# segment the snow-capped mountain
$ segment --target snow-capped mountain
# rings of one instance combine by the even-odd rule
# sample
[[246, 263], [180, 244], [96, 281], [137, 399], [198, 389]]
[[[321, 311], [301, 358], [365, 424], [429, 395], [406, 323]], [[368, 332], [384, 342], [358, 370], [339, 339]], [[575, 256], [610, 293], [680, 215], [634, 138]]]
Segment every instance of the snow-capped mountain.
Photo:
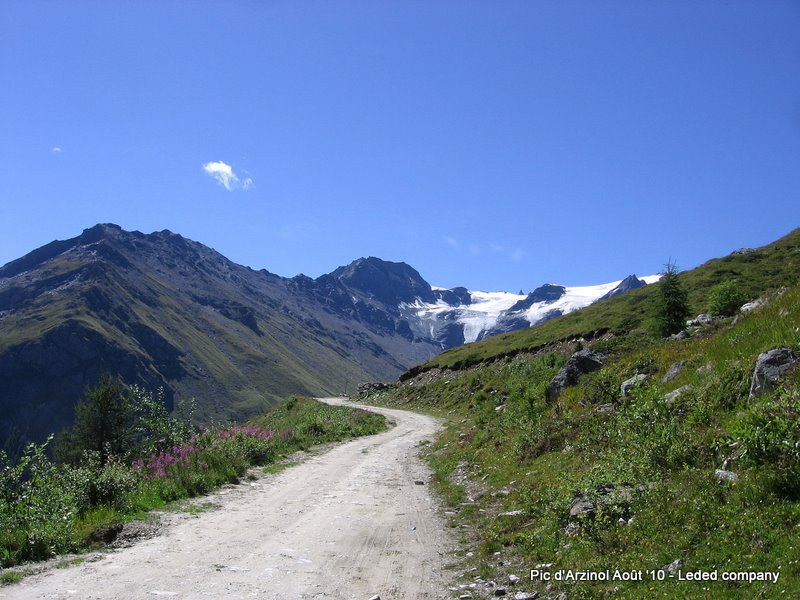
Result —
[[546, 284], [525, 295], [501, 292], [468, 291], [464, 288], [450, 289], [431, 287], [437, 298], [434, 303], [417, 297], [414, 302], [402, 302], [399, 307], [400, 314], [408, 323], [415, 336], [434, 340], [445, 348], [476, 341], [495, 334], [526, 328], [584, 307], [599, 300], [612, 297], [657, 281], [660, 276], [654, 275], [641, 278], [632, 275], [624, 279], [594, 286], [565, 286], [553, 284]]
[[27, 441], [40, 439], [72, 422], [75, 399], [105, 371], [151, 389], [163, 388], [168, 402], [181, 397], [196, 397], [199, 418], [245, 418], [264, 405], [293, 393], [324, 395], [344, 391], [359, 381], [390, 380], [447, 349], [497, 333], [520, 329], [652, 281], [633, 277], [601, 286], [571, 287], [547, 284], [527, 294], [434, 288], [414, 269], [405, 263], [363, 257], [315, 279], [303, 275], [287, 278], [237, 265], [209, 247], [166, 230], [147, 234], [101, 223], [68, 240], [56, 240], [0, 267], [0, 444], [21, 449]]

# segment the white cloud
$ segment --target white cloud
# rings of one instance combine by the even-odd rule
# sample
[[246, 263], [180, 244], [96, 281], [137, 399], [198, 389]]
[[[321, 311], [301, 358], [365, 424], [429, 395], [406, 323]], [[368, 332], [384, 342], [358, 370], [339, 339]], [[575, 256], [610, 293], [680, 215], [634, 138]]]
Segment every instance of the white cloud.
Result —
[[492, 253], [501, 255], [506, 257], [512, 261], [517, 262], [521, 261], [525, 257], [526, 253], [522, 248], [518, 247], [512, 249], [502, 244], [492, 243], [489, 247]]
[[55, 154], [61, 153], [63, 152], [62, 148], [57, 146], [54, 146], [51, 150], [52, 153], [57, 153]]
[[496, 255], [515, 262], [520, 262], [527, 256], [527, 252], [522, 248], [518, 247], [514, 248], [509, 247], [501, 243], [493, 242], [487, 242], [484, 240], [473, 240], [468, 243], [463, 244], [451, 236], [442, 236], [442, 240], [457, 252], [465, 252], [472, 256]]
[[254, 186], [254, 182], [252, 178], [248, 177], [240, 179], [233, 170], [232, 166], [222, 161], [205, 163], [202, 169], [210, 176], [229, 191], [233, 191], [236, 189], [249, 190]]
[[449, 236], [443, 236], [443, 240], [450, 246], [454, 249], [459, 250], [461, 246], [457, 240]]

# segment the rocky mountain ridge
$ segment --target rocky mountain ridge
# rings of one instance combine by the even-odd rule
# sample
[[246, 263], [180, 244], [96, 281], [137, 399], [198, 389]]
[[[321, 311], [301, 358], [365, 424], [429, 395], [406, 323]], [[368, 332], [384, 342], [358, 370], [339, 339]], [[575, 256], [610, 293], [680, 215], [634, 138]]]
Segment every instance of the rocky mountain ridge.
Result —
[[[166, 230], [149, 234], [126, 231], [114, 224], [99, 224], [68, 240], [52, 242], [0, 268], [0, 444], [11, 448], [31, 439], [39, 439], [71, 422], [75, 400], [106, 371], [119, 375], [127, 382], [165, 390], [167, 398], [196, 397], [201, 420], [247, 417], [290, 393], [325, 394], [348, 392], [363, 380], [392, 380], [406, 369], [448, 348], [502, 331], [531, 326], [544, 310], [546, 317], [571, 310], [582, 303], [565, 303], [571, 288], [544, 285], [527, 296], [434, 288], [411, 266], [370, 257], [362, 258], [315, 279], [302, 275], [287, 278], [235, 264], [211, 248]], [[585, 298], [597, 299], [599, 289]]]

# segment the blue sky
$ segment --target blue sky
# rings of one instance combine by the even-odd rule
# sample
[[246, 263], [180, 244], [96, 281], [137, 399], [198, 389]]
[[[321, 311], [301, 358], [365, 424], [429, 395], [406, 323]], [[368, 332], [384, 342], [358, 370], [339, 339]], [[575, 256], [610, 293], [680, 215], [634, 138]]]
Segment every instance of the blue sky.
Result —
[[99, 221], [145, 232], [168, 229], [211, 246], [238, 263], [284, 275], [320, 275], [363, 255], [408, 262], [433, 284], [491, 290], [527, 291], [544, 282], [585, 285], [658, 272], [670, 257], [686, 269], [741, 247], [766, 244], [800, 226], [800, 3], [787, 1], [511, 1], [132, 2], [5, 0], [0, 4], [0, 265], [50, 241], [72, 237]]

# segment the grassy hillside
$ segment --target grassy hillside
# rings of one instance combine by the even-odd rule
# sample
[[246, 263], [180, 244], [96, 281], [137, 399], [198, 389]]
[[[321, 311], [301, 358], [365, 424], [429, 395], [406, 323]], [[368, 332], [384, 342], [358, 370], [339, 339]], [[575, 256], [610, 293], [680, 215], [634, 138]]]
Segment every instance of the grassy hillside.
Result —
[[[786, 285], [788, 291], [767, 293], [769, 303], [747, 315], [715, 321], [684, 341], [658, 340], [649, 333], [654, 286], [592, 307], [536, 328], [458, 349], [427, 363], [391, 389], [373, 394], [367, 401], [429, 411], [447, 418], [450, 426], [428, 451], [438, 487], [449, 506], [450, 525], [460, 531], [477, 571], [469, 575], [506, 584], [511, 573], [523, 579], [508, 590], [536, 590], [547, 598], [566, 591], [569, 598], [763, 598], [800, 596], [800, 370], [796, 369], [772, 393], [749, 399], [752, 372], [759, 352], [788, 346], [800, 355], [800, 290], [797, 286], [800, 231], [766, 248], [713, 261], [680, 276], [696, 313], [703, 311], [710, 285], [735, 277], [749, 298]], [[583, 376], [553, 401], [546, 400], [545, 388], [578, 344], [566, 341], [581, 337], [593, 349], [606, 351], [610, 359], [602, 370]], [[564, 570], [610, 573], [613, 580], [588, 582], [530, 581], [529, 573], [538, 564], [551, 574]], [[779, 572], [778, 583], [721, 581], [732, 572], [761, 573]], [[623, 398], [620, 383], [639, 373], [650, 377]], [[613, 581], [614, 569], [643, 573], [640, 581]], [[680, 581], [678, 572], [702, 572], [718, 581]], [[494, 590], [479, 582], [473, 597], [490, 597]], [[715, 472], [723, 467], [738, 477], [736, 481], [720, 480]], [[672, 563], [676, 571], [659, 582], [658, 570]], [[683, 368], [674, 379], [663, 381], [666, 374], [679, 362]], [[673, 401], [665, 395], [690, 385]], [[588, 332], [605, 331], [592, 341]]]
[[[39, 442], [73, 422], [75, 401], [107, 371], [149, 389], [164, 388], [168, 404], [180, 398], [197, 398], [197, 422], [249, 418], [291, 394], [330, 395], [369, 379], [393, 379], [408, 366], [430, 357], [437, 347], [433, 342], [417, 343], [395, 331], [394, 322], [372, 304], [361, 303], [362, 312], [374, 309], [387, 320], [372, 324], [349, 305], [352, 296], [334, 282], [320, 291], [310, 278], [287, 279], [237, 265], [210, 248], [166, 231], [146, 235], [110, 225], [99, 225], [68, 241], [54, 242], [0, 268], [0, 447], [17, 456], [29, 441]], [[324, 293], [332, 290], [340, 292], [336, 303]]]
[[[638, 338], [651, 336], [656, 287], [651, 285], [618, 297], [594, 304], [581, 310], [525, 330], [492, 337], [480, 342], [455, 348], [410, 371], [411, 375], [438, 367], [457, 369], [505, 356], [538, 349], [550, 345], [556, 341], [583, 338], [589, 339], [608, 333]], [[688, 295], [693, 314], [706, 312], [710, 287], [727, 280], [735, 280], [746, 297], [753, 299], [772, 289], [800, 284], [800, 228], [777, 241], [758, 249], [739, 251], [726, 257], [712, 260], [695, 269], [681, 273], [679, 278]]]

